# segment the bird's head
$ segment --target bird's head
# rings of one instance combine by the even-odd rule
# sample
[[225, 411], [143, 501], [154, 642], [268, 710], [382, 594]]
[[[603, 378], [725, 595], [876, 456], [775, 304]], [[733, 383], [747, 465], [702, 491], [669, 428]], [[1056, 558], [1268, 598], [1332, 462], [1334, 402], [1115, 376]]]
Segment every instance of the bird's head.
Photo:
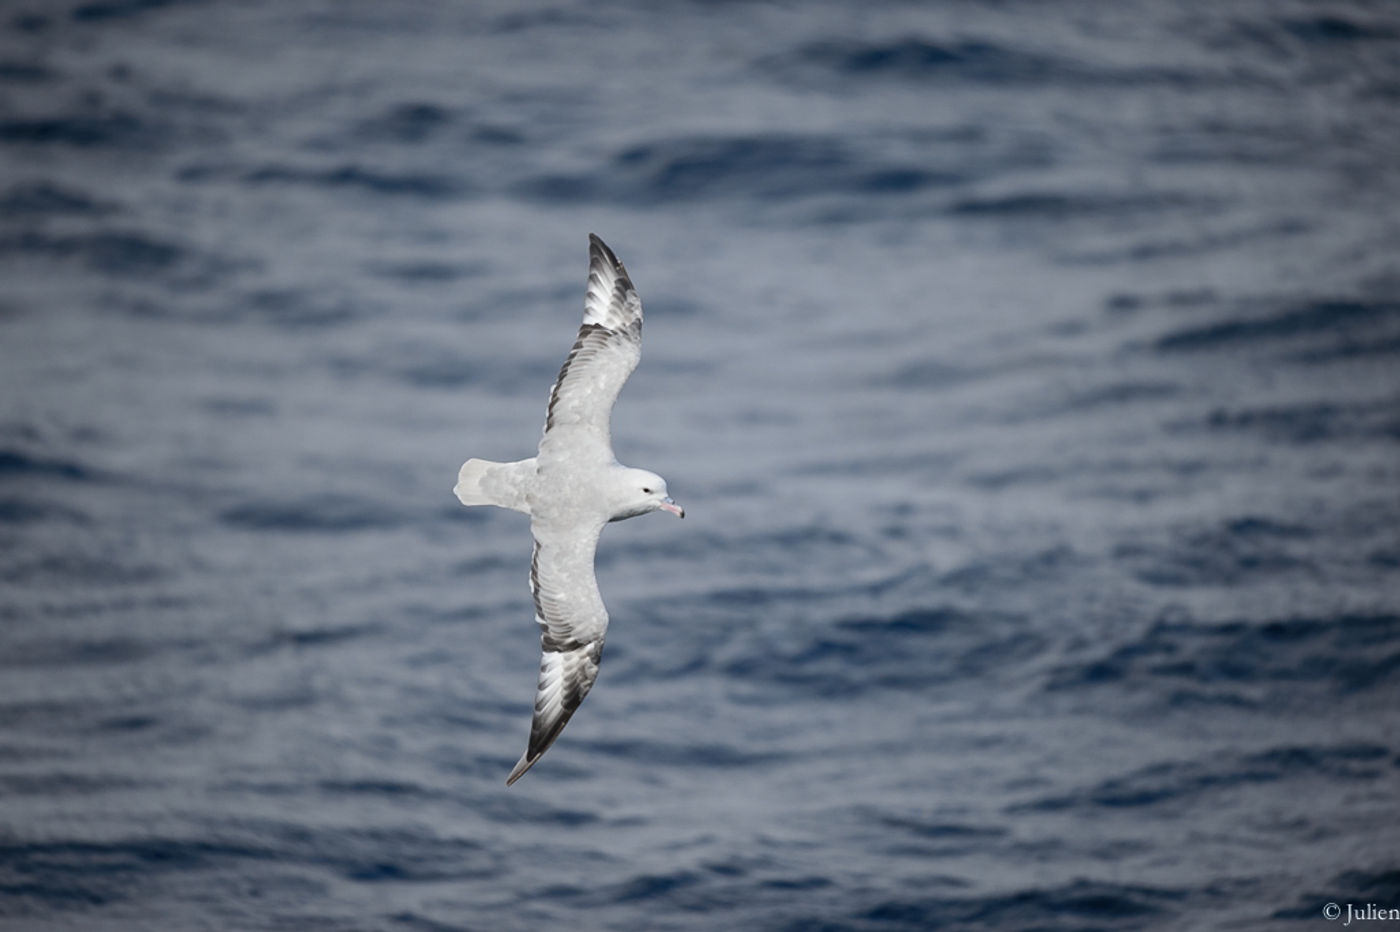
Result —
[[618, 520], [662, 510], [681, 518], [685, 516], [684, 508], [676, 504], [669, 495], [665, 479], [654, 473], [644, 469], [625, 468], [619, 478], [620, 493], [619, 497], [620, 505], [612, 520]]

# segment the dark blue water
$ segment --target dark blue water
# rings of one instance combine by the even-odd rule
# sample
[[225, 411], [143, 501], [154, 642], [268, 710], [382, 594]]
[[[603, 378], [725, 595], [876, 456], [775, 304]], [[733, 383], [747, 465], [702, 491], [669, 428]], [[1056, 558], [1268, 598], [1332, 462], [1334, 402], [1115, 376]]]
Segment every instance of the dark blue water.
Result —
[[[1400, 907], [1400, 15], [1393, 3], [1197, 2], [935, 4], [35, 2], [0, 9], [0, 925], [6, 929], [787, 930], [1324, 928], [1323, 904]], [[529, 530], [518, 514], [460, 508], [450, 490], [462, 460], [531, 455], [550, 383], [581, 319], [587, 232], [600, 233], [628, 264], [648, 310], [646, 353], [613, 422], [619, 457], [665, 474], [688, 520], [654, 516], [609, 527], [598, 560], [613, 623], [598, 687], [542, 763], [510, 791], [502, 784], [527, 737], [539, 647], [528, 594]]]

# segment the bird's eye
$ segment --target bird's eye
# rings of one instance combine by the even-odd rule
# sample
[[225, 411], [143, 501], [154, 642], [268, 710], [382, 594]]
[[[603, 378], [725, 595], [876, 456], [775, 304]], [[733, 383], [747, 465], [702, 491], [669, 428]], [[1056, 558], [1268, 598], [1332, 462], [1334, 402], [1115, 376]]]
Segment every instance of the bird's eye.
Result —
[[644, 487], [642, 490], [644, 494], [650, 494], [652, 493], [652, 489]]

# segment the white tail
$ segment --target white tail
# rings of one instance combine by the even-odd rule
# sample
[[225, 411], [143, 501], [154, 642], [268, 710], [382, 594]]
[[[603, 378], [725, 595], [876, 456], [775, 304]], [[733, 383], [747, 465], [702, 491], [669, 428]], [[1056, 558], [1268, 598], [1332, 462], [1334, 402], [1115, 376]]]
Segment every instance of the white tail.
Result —
[[460, 502], [467, 506], [492, 505], [529, 514], [530, 510], [526, 495], [528, 484], [535, 472], [535, 458], [512, 463], [502, 463], [473, 458], [462, 464], [454, 491]]
[[485, 493], [481, 483], [488, 470], [504, 464], [473, 458], [465, 462], [460, 469], [458, 479], [454, 492], [463, 505], [471, 506], [480, 505], [493, 505], [497, 502]]

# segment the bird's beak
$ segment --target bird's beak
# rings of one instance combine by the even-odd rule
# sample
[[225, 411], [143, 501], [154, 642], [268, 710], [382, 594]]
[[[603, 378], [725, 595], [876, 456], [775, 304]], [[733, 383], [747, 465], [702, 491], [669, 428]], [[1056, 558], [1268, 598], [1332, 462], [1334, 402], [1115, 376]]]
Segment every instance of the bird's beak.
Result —
[[671, 497], [667, 496], [660, 505], [660, 509], [671, 513], [675, 515], [679, 518], [685, 518], [685, 512], [684, 508], [676, 504]]

